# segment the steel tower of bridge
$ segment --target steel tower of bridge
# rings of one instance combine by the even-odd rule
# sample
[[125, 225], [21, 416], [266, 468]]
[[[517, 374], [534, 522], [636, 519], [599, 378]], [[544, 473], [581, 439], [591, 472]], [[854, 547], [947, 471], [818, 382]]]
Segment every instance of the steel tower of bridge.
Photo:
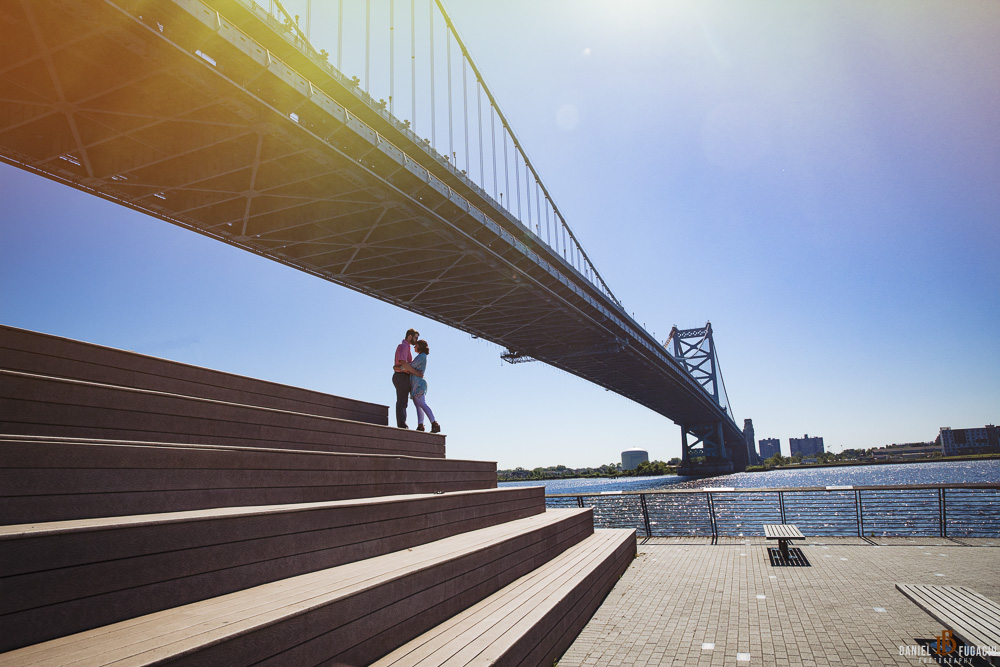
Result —
[[[421, 0], [429, 11], [431, 54], [436, 40], [446, 36], [447, 76], [448, 155], [437, 151], [436, 140], [418, 136], [417, 75], [412, 75], [412, 121], [395, 117], [399, 94], [376, 100], [364, 79], [347, 77], [313, 46], [292, 17], [247, 0], [3, 0], [0, 4], [0, 160], [407, 309], [506, 347], [508, 360], [537, 359], [616, 392], [671, 419], [708, 448], [717, 463], [742, 469], [749, 461], [743, 435], [717, 391], [705, 388], [682, 355], [673, 355], [625, 311], [579, 244], [511, 129], [440, 2]], [[453, 73], [462, 70], [465, 121], [456, 122]]]

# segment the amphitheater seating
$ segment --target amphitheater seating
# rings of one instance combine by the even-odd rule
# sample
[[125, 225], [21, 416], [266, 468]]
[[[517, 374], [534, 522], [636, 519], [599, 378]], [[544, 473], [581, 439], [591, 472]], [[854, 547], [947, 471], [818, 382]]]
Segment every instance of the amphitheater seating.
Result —
[[496, 463], [444, 459], [444, 436], [388, 428], [387, 408], [8, 327], [0, 327], [0, 584], [0, 665], [128, 662], [132, 664], [373, 664], [442, 664], [551, 664], [568, 646], [635, 555], [635, 531], [594, 531], [590, 509], [546, 510], [541, 487], [496, 488]]

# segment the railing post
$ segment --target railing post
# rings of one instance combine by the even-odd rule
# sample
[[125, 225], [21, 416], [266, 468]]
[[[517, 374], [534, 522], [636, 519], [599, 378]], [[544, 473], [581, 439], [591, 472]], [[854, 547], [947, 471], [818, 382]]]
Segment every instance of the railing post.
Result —
[[856, 515], [858, 531], [858, 536], [864, 538], [864, 531], [862, 507], [860, 492], [860, 490], [855, 490], [856, 511]]
[[645, 528], [647, 537], [652, 537], [651, 523], [649, 519], [646, 498], [646, 494], [641, 492], [640, 496], [640, 500], [642, 511]]
[[778, 492], [779, 502], [780, 516], [782, 524], [786, 523], [786, 519], [784, 503], [784, 494], [783, 490]]
[[946, 489], [942, 486], [939, 490], [940, 524], [940, 533], [942, 538], [947, 538], [947, 527], [946, 504], [946, 494], [945, 496]]
[[585, 507], [584, 506], [583, 501], [583, 496], [577, 496], [578, 507], [581, 508]]
[[716, 518], [714, 514], [714, 505], [713, 501], [712, 492], [706, 492], [709, 511], [712, 534], [713, 540], [718, 538]]

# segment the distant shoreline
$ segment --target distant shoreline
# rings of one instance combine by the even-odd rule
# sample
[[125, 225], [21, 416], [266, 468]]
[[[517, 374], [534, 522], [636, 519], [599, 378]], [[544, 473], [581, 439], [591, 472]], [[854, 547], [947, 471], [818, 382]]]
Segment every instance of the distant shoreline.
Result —
[[773, 470], [786, 470], [808, 468], [840, 467], [899, 464], [930, 463], [969, 460], [981, 460], [1000, 459], [1000, 454], [985, 454], [916, 459], [910, 458], [902, 458], [874, 460], [839, 461], [824, 463], [803, 463], [791, 465], [784, 465], [767, 468], [754, 466], [752, 470], [749, 469], [745, 472], [767, 472]]
[[[770, 468], [756, 467], [745, 472], [764, 472], [780, 470], [791, 470], [807, 468], [847, 467], [860, 466], [905, 464], [945, 462], [968, 460], [985, 460], [1000, 459], [1000, 453], [969, 455], [933, 458], [907, 459], [860, 460], [775, 466]], [[646, 475], [608, 474], [567, 475], [556, 475], [522, 478], [502, 477], [498, 476], [498, 482], [527, 482], [578, 479], [640, 479]], [[676, 467], [671, 471], [650, 476], [676, 475]]]
[[676, 468], [673, 471], [651, 475], [604, 474], [572, 475], [571, 476], [561, 475], [517, 478], [498, 476], [498, 481], [505, 482], [527, 482], [578, 479], [641, 479], [645, 477], [656, 477], [673, 475], [676, 476]]

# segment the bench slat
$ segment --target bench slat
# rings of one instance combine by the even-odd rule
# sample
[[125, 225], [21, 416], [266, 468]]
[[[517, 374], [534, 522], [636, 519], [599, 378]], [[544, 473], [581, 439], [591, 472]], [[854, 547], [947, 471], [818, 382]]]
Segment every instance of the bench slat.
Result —
[[959, 587], [950, 587], [942, 586], [936, 587], [914, 586], [915, 592], [919, 594], [926, 604], [950, 613], [982, 628], [985, 632], [1000, 637], [1000, 608], [989, 600], [970, 589]]
[[897, 589], [944, 626], [950, 629], [966, 643], [977, 646], [1000, 646], [1000, 605], [970, 589], [964, 587], [950, 586], [896, 584]]
[[764, 524], [765, 537], [768, 539], [801, 540], [807, 539], [796, 526], [791, 524]]

